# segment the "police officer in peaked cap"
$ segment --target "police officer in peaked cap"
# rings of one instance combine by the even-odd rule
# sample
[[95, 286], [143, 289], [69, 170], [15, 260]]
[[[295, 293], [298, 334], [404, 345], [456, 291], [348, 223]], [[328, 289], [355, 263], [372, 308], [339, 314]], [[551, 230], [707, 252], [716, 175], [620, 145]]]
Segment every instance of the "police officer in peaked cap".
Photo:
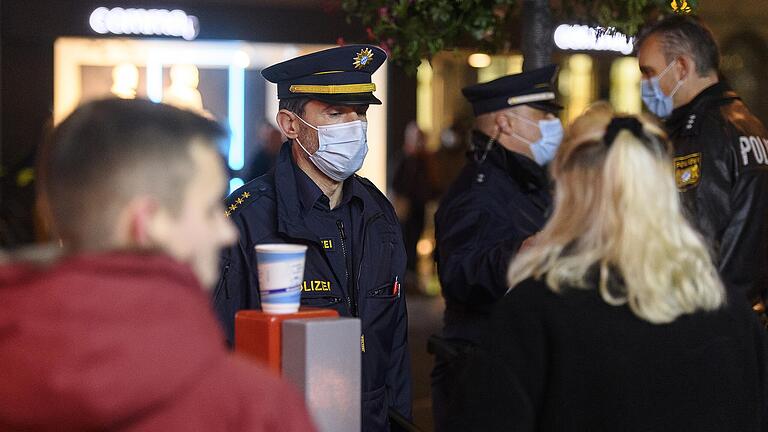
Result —
[[233, 340], [234, 314], [241, 309], [258, 309], [260, 305], [254, 245], [262, 243], [297, 243], [308, 245], [301, 301], [301, 305], [334, 309], [342, 316], [357, 317], [361, 320], [362, 392], [362, 429], [366, 431], [390, 431], [388, 411], [394, 411], [407, 418], [411, 418], [411, 387], [405, 292], [402, 284], [406, 262], [405, 250], [397, 217], [387, 198], [370, 181], [355, 174], [361, 167], [368, 150], [366, 113], [370, 104], [382, 104], [375, 96], [371, 76], [386, 60], [386, 53], [376, 46], [351, 45], [316, 52], [273, 65], [261, 71], [264, 77], [278, 86], [279, 110], [276, 119], [281, 132], [287, 137], [273, 170], [236, 190], [227, 198], [227, 214], [239, 229], [239, 242], [223, 253], [221, 280], [215, 292], [214, 305], [231, 344]]
[[465, 355], [478, 343], [488, 324], [491, 308], [507, 291], [506, 274], [509, 263], [525, 242], [544, 227], [551, 203], [550, 186], [545, 166], [553, 157], [563, 137], [563, 127], [556, 115], [562, 107], [557, 104], [553, 83], [557, 69], [554, 65], [467, 87], [461, 91], [472, 106], [476, 118], [467, 163], [442, 200], [435, 216], [436, 244], [435, 258], [446, 307], [443, 332], [430, 338], [429, 350], [437, 356], [432, 376], [432, 397], [436, 431], [449, 430], [447, 401]]

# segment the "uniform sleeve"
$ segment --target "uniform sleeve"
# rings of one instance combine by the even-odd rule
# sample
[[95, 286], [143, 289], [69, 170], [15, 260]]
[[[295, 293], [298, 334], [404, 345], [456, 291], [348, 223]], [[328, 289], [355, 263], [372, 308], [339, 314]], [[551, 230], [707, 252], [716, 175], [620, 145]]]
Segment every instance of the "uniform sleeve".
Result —
[[410, 357], [407, 340], [407, 318], [405, 297], [403, 296], [400, 301], [398, 317], [390, 360], [386, 376], [386, 385], [388, 389], [389, 405], [407, 419], [412, 419], [412, 398]]
[[227, 342], [231, 347], [234, 343], [234, 320], [236, 312], [242, 309], [252, 309], [260, 306], [257, 294], [259, 289], [256, 285], [252, 290], [250, 285], [257, 283], [250, 273], [250, 261], [243, 251], [243, 246], [239, 242], [234, 245], [225, 249], [221, 254], [220, 267], [220, 279], [214, 292], [214, 308], [217, 316], [224, 330]]
[[504, 227], [489, 226], [489, 215], [482, 211], [469, 211], [460, 215], [450, 211], [446, 214], [440, 215], [437, 221], [439, 228], [437, 242], [438, 252], [437, 256], [439, 277], [445, 295], [466, 304], [487, 304], [495, 302], [507, 291], [506, 272], [509, 264], [526, 238], [508, 238], [512, 230], [505, 230]]
[[[731, 216], [723, 233], [720, 248], [718, 266], [724, 281], [728, 287], [742, 293], [754, 301], [765, 298], [768, 281], [768, 167], [758, 163], [755, 157], [761, 153], [762, 148], [757, 148], [754, 152], [750, 143], [750, 149], [739, 153], [733, 148], [730, 154], [732, 166], [735, 173], [730, 200]], [[745, 137], [735, 136], [735, 140], [741, 140]]]
[[[386, 383], [389, 406], [408, 419], [412, 419], [412, 400], [410, 356], [408, 345], [408, 322], [406, 302], [406, 292], [408, 288], [403, 285], [399, 301], [391, 353], [386, 378]], [[405, 269], [403, 263], [403, 267], [398, 274], [404, 274]], [[401, 246], [401, 254], [405, 254], [404, 246]]]
[[[543, 315], [534, 297], [537, 290], [546, 290], [539, 283], [528, 282], [531, 286], [520, 285], [498, 303], [492, 316], [490, 329], [480, 346], [470, 354], [461, 369], [457, 387], [449, 402], [451, 430], [535, 431], [537, 422], [537, 413], [540, 409], [547, 377], [546, 367], [548, 352]], [[527, 293], [514, 292], [520, 288]]]

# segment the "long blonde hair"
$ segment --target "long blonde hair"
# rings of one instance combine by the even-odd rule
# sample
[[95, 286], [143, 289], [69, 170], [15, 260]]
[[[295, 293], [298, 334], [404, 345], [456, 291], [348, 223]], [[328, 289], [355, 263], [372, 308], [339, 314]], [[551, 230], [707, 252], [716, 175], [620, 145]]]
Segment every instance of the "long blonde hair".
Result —
[[[607, 127], [615, 117], [610, 107], [599, 105], [576, 120], [569, 130], [551, 168], [556, 184], [554, 213], [532, 247], [518, 255], [507, 272], [510, 288], [528, 277], [543, 278], [553, 292], [560, 292], [562, 287], [591, 288], [588, 277], [592, 270], [598, 270], [598, 288], [603, 300], [612, 305], [627, 304], [635, 315], [652, 323], [668, 323], [680, 316], [700, 310], [715, 310], [725, 303], [725, 293], [709, 253], [702, 240], [683, 217], [669, 157], [669, 145], [662, 130], [647, 117], [633, 116], [643, 125], [640, 139], [628, 128], [619, 129], [612, 143], [603, 142]], [[619, 278], [624, 283], [609, 283], [610, 278]]]

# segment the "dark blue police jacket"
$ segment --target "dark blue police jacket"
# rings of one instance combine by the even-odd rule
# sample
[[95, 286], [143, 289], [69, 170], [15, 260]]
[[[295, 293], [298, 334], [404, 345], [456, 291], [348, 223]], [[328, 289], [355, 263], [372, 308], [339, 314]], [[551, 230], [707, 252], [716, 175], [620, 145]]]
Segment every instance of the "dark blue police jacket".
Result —
[[[528, 157], [509, 151], [495, 143], [482, 160], [482, 149], [469, 155], [469, 160], [442, 200], [435, 216], [436, 238], [435, 258], [446, 307], [443, 333], [443, 338], [478, 343], [486, 330], [493, 305], [507, 292], [507, 268], [524, 240], [540, 231], [546, 222], [551, 204], [550, 186], [546, 170]], [[473, 148], [484, 149], [491, 138], [477, 131], [473, 131]]]
[[351, 289], [344, 289], [347, 268], [339, 268], [339, 260], [330, 259], [331, 249], [339, 248], [342, 238], [323, 238], [311, 230], [305, 220], [296, 180], [290, 142], [283, 144], [275, 169], [234, 191], [227, 200], [227, 213], [239, 230], [239, 242], [224, 251], [222, 258], [221, 279], [214, 293], [214, 303], [217, 314], [225, 329], [229, 342], [233, 341], [234, 314], [241, 309], [258, 309], [260, 305], [254, 245], [264, 243], [292, 243], [308, 245], [301, 305], [336, 309], [341, 316], [355, 316], [361, 319], [362, 391], [362, 418], [364, 431], [388, 431], [389, 427], [387, 411], [391, 407], [407, 418], [411, 418], [411, 389], [410, 366], [407, 342], [407, 319], [405, 294], [401, 287], [395, 290], [395, 283], [404, 280], [406, 256], [398, 221], [390, 202], [370, 181], [355, 175], [344, 182], [344, 192], [355, 196], [358, 211], [351, 212], [353, 229], [349, 230], [346, 241], [351, 241], [351, 273], [348, 278]]

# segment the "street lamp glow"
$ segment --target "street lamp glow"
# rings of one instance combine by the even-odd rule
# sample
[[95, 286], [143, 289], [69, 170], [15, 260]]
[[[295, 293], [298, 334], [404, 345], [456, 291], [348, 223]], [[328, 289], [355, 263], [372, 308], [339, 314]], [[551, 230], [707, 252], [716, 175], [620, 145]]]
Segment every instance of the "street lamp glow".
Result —
[[482, 53], [472, 53], [468, 58], [468, 63], [471, 67], [476, 68], [484, 68], [490, 66], [492, 60], [490, 56], [486, 54]]

